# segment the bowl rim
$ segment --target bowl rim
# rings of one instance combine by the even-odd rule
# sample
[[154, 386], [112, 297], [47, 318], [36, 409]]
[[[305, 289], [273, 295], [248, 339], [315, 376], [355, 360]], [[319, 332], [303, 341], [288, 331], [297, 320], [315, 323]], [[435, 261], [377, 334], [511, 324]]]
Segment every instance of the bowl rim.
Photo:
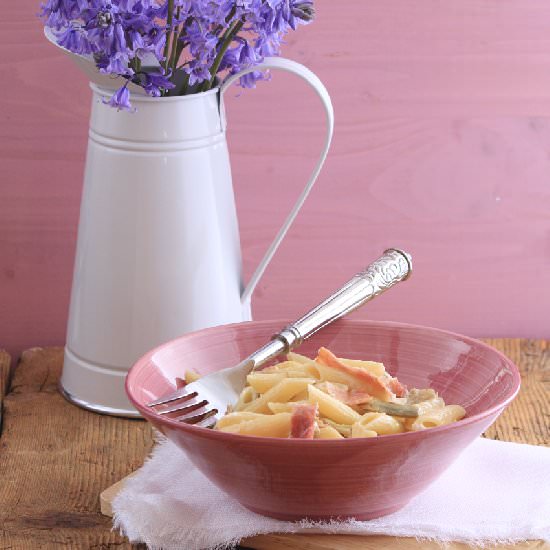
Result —
[[134, 398], [130, 386], [135, 373], [145, 364], [151, 362], [153, 355], [175, 343], [199, 335], [250, 325], [268, 325], [277, 324], [282, 327], [288, 324], [288, 320], [274, 319], [238, 322], [210, 327], [187, 333], [166, 342], [150, 350], [137, 360], [128, 372], [125, 381], [125, 391], [131, 402], [145, 419], [153, 424], [158, 423], [191, 435], [202, 436], [228, 442], [275, 443], [286, 445], [321, 445], [326, 447], [343, 445], [350, 446], [370, 444], [378, 444], [384, 441], [404, 440], [404, 438], [422, 438], [434, 434], [459, 428], [479, 421], [503, 410], [517, 395], [520, 389], [521, 377], [518, 368], [512, 360], [495, 348], [475, 338], [451, 331], [422, 325], [382, 320], [358, 319], [338, 319], [335, 324], [351, 325], [380, 326], [417, 330], [425, 330], [453, 337], [487, 350], [501, 358], [511, 369], [513, 380], [512, 390], [503, 400], [484, 411], [449, 424], [418, 431], [411, 431], [371, 438], [316, 439], [282, 438], [235, 434], [187, 424], [155, 414], [152, 410], [144, 406]]

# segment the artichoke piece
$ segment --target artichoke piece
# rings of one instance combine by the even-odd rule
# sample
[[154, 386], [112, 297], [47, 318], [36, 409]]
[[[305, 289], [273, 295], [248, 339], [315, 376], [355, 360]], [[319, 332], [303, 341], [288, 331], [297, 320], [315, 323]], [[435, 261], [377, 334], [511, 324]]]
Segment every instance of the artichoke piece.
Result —
[[412, 405], [413, 404], [418, 404], [425, 401], [429, 401], [438, 397], [436, 391], [430, 388], [424, 389], [418, 389], [414, 388], [409, 391], [407, 398], [407, 403]]
[[417, 407], [413, 405], [390, 402], [385, 402], [374, 398], [360, 407], [365, 411], [384, 413], [394, 416], [414, 418], [418, 417], [418, 412]]
[[323, 422], [332, 427], [337, 431], [343, 436], [346, 437], [350, 437], [351, 435], [351, 427], [350, 425], [340, 424], [333, 421], [327, 418], [323, 418], [322, 421]]

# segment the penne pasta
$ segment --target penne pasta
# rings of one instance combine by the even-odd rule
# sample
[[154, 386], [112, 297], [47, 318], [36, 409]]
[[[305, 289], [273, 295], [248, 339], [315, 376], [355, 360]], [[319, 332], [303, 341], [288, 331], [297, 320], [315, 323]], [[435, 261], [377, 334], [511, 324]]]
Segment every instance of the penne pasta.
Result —
[[276, 365], [264, 368], [257, 372], [263, 373], [278, 372], [282, 372], [287, 370], [291, 370], [303, 368], [303, 364], [296, 361], [289, 360], [279, 363]]
[[[286, 403], [272, 402], [268, 403], [268, 407], [273, 414], [284, 412], [292, 412], [296, 405], [305, 404], [309, 402], [302, 400], [300, 401], [291, 401]], [[251, 413], [254, 414], [256, 413]]]
[[464, 408], [458, 405], [448, 405], [443, 407], [429, 410], [428, 412], [419, 416], [411, 425], [411, 430], [416, 431], [448, 424], [455, 422], [461, 419], [465, 416], [465, 412]]
[[307, 364], [312, 362], [312, 360], [306, 356], [293, 352], [289, 352], [287, 355], [287, 360], [296, 362], [304, 364]]
[[316, 378], [318, 377], [318, 373], [315, 361], [304, 356], [291, 352], [286, 356], [293, 362], [294, 366], [288, 368], [288, 372], [303, 372], [304, 375]]
[[420, 401], [412, 405], [417, 411], [417, 418], [408, 418], [404, 420], [403, 424], [406, 430], [412, 430], [412, 426], [415, 421], [420, 417], [425, 414], [441, 409], [445, 406], [443, 399], [438, 396], [433, 391], [433, 394], [430, 392], [420, 394], [425, 397], [428, 397], [428, 399], [424, 401]]
[[354, 367], [362, 368], [374, 375], [378, 377], [386, 374], [386, 372], [384, 364], [379, 362], [358, 360], [339, 358], [340, 361], [347, 366]]
[[239, 399], [232, 410], [237, 411], [243, 410], [246, 406], [257, 398], [257, 394], [252, 387], [248, 386], [242, 392]]
[[315, 380], [306, 378], [285, 378], [266, 392], [265, 394], [246, 405], [243, 410], [246, 410], [250, 412], [269, 413], [268, 402], [286, 402], [305, 389], [306, 389], [308, 385], [315, 382]]
[[236, 424], [244, 421], [251, 420], [263, 417], [264, 416], [258, 413], [253, 413], [242, 411], [238, 412], [233, 412], [226, 415], [221, 418], [216, 424], [216, 428], [219, 429]]
[[308, 391], [309, 390], [305, 389], [299, 393], [292, 398], [291, 400], [292, 402], [296, 402], [307, 401], [308, 397]]
[[194, 369], [189, 369], [185, 371], [185, 381], [188, 385], [189, 384], [199, 379], [201, 374], [197, 373]]
[[321, 363], [315, 363], [315, 367], [318, 373], [318, 378], [323, 382], [330, 382], [342, 384], [352, 388], [358, 389], [360, 385], [356, 379], [345, 373], [339, 371]]
[[[460, 405], [446, 405], [443, 399], [431, 388], [409, 390], [396, 378], [386, 371], [382, 362], [340, 358], [325, 348], [321, 348], [315, 360], [293, 352], [288, 353], [285, 361], [250, 373], [247, 377], [247, 383], [234, 407], [218, 420], [215, 429], [228, 433], [252, 436], [311, 439], [335, 439], [380, 437], [410, 431], [417, 431], [455, 422], [465, 417], [465, 411]], [[186, 371], [185, 382], [194, 381], [199, 375], [193, 371]]]
[[247, 382], [254, 390], [256, 392], [260, 394], [266, 393], [267, 391], [287, 377], [285, 373], [277, 373], [275, 372], [271, 373], [255, 372], [247, 375]]
[[302, 365], [285, 371], [288, 377], [304, 377], [317, 378], [318, 373], [314, 366], [307, 365], [303, 366]]
[[400, 433], [405, 431], [403, 425], [395, 418], [387, 414], [383, 413], [370, 412], [364, 414], [358, 424], [364, 428], [375, 432], [379, 435], [386, 435]]
[[416, 389], [414, 388], [409, 391], [406, 399], [407, 403], [412, 404], [417, 404], [422, 402], [431, 400], [438, 397], [436, 391], [430, 388], [426, 389]]
[[281, 413], [273, 415], [260, 415], [256, 418], [238, 423], [229, 425], [219, 429], [224, 432], [265, 437], [276, 437], [285, 438], [289, 436], [291, 429], [291, 413]]
[[372, 429], [368, 429], [358, 422], [352, 425], [351, 430], [351, 436], [349, 436], [353, 438], [364, 437], [377, 437], [378, 433]]
[[319, 433], [318, 438], [321, 439], [342, 439], [345, 437], [339, 433], [336, 429], [331, 426], [324, 426], [319, 428]]
[[321, 421], [323, 425], [327, 425], [333, 428], [344, 437], [351, 437], [351, 425], [339, 424], [327, 418], [323, 418]]
[[[364, 369], [345, 365], [331, 352], [325, 348], [320, 348], [316, 360], [316, 364], [323, 377], [327, 380], [345, 383], [351, 388], [367, 392], [373, 396], [383, 401], [388, 401], [395, 396], [388, 388], [385, 379], [387, 375], [377, 377]], [[339, 379], [333, 380], [326, 378], [329, 372], [325, 367], [327, 367], [332, 370], [332, 376], [338, 375]]]
[[445, 406], [444, 400], [439, 397], [434, 397], [432, 399], [418, 403], [414, 405], [417, 410], [419, 416], [420, 416], [434, 410], [439, 409]]
[[320, 415], [341, 424], [352, 424], [357, 421], [362, 417], [350, 407], [338, 400], [309, 384], [308, 390], [309, 394], [308, 395], [309, 402], [318, 405]]

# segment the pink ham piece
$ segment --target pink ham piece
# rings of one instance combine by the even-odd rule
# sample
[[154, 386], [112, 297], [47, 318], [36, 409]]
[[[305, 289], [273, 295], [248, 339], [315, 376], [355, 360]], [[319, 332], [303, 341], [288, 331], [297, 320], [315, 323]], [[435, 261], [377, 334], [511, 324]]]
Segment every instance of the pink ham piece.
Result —
[[294, 438], [313, 439], [314, 435], [317, 412], [317, 404], [298, 404], [293, 407], [293, 411], [291, 417], [291, 432], [290, 437]]
[[342, 388], [341, 386], [329, 382], [325, 382], [325, 386], [328, 394], [348, 405], [358, 405], [367, 403], [372, 400], [372, 396], [368, 393], [363, 391], [346, 388]]
[[407, 387], [399, 382], [397, 378], [391, 378], [388, 384], [390, 390], [398, 397], [403, 397], [406, 395], [407, 391]]
[[325, 365], [338, 370], [356, 379], [366, 392], [382, 401], [388, 401], [392, 398], [392, 394], [381, 380], [364, 369], [357, 367], [351, 367], [344, 364], [331, 352], [327, 348], [321, 347], [318, 352], [318, 356], [315, 360]]

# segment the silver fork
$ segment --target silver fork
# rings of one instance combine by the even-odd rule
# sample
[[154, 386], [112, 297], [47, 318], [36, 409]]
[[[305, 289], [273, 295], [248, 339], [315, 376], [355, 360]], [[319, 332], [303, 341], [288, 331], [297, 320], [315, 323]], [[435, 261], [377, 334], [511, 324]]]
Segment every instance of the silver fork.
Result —
[[245, 385], [247, 374], [283, 353], [287, 353], [297, 347], [306, 339], [327, 325], [353, 311], [399, 282], [408, 278], [412, 271], [412, 258], [407, 252], [392, 248], [385, 251], [383, 255], [361, 272], [356, 275], [333, 294], [298, 320], [284, 328], [267, 343], [237, 365], [208, 375], [148, 404], [160, 415], [179, 413], [172, 419], [203, 427], [213, 427], [218, 419], [225, 414], [229, 406], [235, 403]]

